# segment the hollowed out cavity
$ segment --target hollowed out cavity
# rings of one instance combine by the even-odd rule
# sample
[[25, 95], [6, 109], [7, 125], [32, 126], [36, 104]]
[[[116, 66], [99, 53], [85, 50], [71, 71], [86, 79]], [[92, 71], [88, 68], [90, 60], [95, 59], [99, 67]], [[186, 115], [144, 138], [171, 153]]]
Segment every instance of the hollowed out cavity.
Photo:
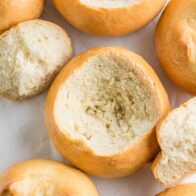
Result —
[[[78, 70], [75, 71], [66, 82], [59, 92], [56, 100], [55, 111], [55, 117], [59, 126], [73, 138], [85, 141], [94, 151], [96, 153], [100, 155], [111, 155], [123, 150], [131, 145], [137, 140], [154, 127], [159, 117], [158, 104], [157, 97], [152, 89], [153, 88], [149, 81], [137, 67], [137, 69], [132, 65], [127, 65], [129, 63], [112, 54], [100, 55], [89, 59], [87, 63]], [[127, 67], [133, 67], [128, 69]]]

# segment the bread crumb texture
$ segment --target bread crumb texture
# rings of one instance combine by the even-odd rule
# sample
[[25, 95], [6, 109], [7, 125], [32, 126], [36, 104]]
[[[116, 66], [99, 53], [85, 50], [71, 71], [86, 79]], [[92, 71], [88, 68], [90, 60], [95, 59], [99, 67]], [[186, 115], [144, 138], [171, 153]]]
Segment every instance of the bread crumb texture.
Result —
[[116, 8], [129, 6], [133, 4], [134, 3], [136, 3], [142, 0], [80, 0], [80, 2], [86, 5], [97, 8]]
[[175, 184], [185, 176], [192, 171], [196, 171], [196, 98], [194, 98], [178, 109], [171, 113], [164, 123], [160, 130], [160, 141], [162, 152], [162, 157], [156, 167], [155, 171], [157, 176], [163, 183], [167, 185], [171, 185]]
[[1, 35], [0, 38], [0, 93], [4, 94], [10, 97], [18, 99], [18, 98], [23, 97], [30, 96], [38, 92], [47, 85], [58, 71], [67, 61], [70, 57], [71, 53], [71, 44], [69, 39], [66, 34], [62, 29], [55, 25], [51, 23], [45, 21], [37, 20], [26, 22], [22, 23]]
[[147, 77], [136, 68], [130, 66], [130, 62], [126, 61], [118, 55], [114, 53], [109, 53], [105, 54], [99, 54], [90, 58], [81, 66], [79, 70], [75, 70], [73, 74], [66, 80], [59, 92], [55, 104], [55, 117], [58, 125], [70, 136], [74, 139], [82, 140], [93, 150], [95, 154], [102, 155], [111, 155], [119, 152], [129, 147], [133, 144], [147, 132], [153, 128], [159, 118], [158, 102], [152, 86]]

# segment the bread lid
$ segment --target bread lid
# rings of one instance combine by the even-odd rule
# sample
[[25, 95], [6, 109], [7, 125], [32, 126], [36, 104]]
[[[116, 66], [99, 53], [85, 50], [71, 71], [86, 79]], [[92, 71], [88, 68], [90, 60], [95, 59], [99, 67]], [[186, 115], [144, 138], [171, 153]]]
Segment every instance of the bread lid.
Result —
[[184, 177], [196, 171], [196, 148], [195, 144], [196, 140], [196, 98], [192, 98], [192, 99], [182, 105], [178, 108], [169, 113], [167, 117], [160, 123], [157, 129], [157, 137], [162, 151], [156, 159], [152, 166], [152, 170], [154, 174], [156, 179], [157, 179], [163, 184], [167, 186], [172, 186], [181, 182]]
[[31, 97], [41, 92], [48, 87], [55, 77], [59, 71], [69, 59], [72, 53], [71, 43], [70, 39], [64, 30], [55, 24], [47, 21], [41, 20], [33, 20], [31, 21], [23, 22], [14, 27], [0, 35], [0, 95], [13, 100], [19, 100]]

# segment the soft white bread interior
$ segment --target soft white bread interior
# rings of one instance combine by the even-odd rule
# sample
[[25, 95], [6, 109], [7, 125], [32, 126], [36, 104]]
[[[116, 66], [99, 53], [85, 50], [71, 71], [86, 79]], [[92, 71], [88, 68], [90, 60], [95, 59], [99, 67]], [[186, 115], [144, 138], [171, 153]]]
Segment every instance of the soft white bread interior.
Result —
[[88, 196], [97, 196], [99, 195], [95, 187], [89, 178], [80, 171], [62, 164], [58, 162], [46, 160], [32, 160], [30, 161], [26, 161], [22, 163], [16, 165], [10, 168], [6, 171], [0, 176], [0, 195], [3, 196]]
[[[116, 47], [103, 47], [90, 50], [80, 55], [67, 64], [55, 81], [48, 96], [46, 108], [46, 120], [51, 137], [63, 156], [80, 168], [90, 173], [101, 176], [108, 177], [114, 177], [126, 175], [132, 172], [151, 159], [159, 150], [155, 136], [153, 131], [157, 123], [169, 109], [169, 103], [167, 95], [159, 80], [154, 72], [148, 64], [139, 56], [125, 49]], [[142, 157], [136, 158], [136, 154], [141, 154]]]
[[81, 140], [88, 144], [89, 146], [96, 154], [105, 156], [117, 153], [136, 142], [140, 138], [149, 130], [151, 130], [155, 125], [160, 116], [159, 105], [156, 95], [149, 82], [141, 76], [139, 72], [128, 72], [126, 68], [118, 65], [126, 66], [126, 62], [119, 58], [106, 53], [107, 54], [98, 55], [91, 59], [68, 79], [63, 87], [59, 91], [56, 101], [56, 107], [55, 112], [56, 118], [62, 127], [72, 138]]
[[45, 0], [0, 0], [0, 33], [4, 31], [21, 22], [38, 18], [41, 14], [44, 8]]
[[90, 0], [80, 0], [81, 3], [97, 8], [115, 8], [126, 7], [132, 5], [133, 3], [137, 3], [141, 0], [92, 0], [94, 1]]
[[156, 178], [162, 183], [167, 186], [171, 186], [177, 184], [184, 177], [192, 172], [196, 172], [196, 98], [194, 98], [189, 101], [170, 113], [163, 121], [158, 128], [158, 140], [162, 151], [155, 161], [152, 167], [153, 172]]
[[11, 99], [23, 99], [34, 95], [40, 92], [44, 89], [51, 83], [55, 76], [70, 58], [72, 53], [71, 42], [65, 31], [56, 25], [52, 23], [46, 21], [40, 20], [31, 20], [33, 21], [24, 22], [14, 27], [0, 35], [0, 94]]
[[195, 196], [196, 194], [196, 183], [191, 183], [193, 184], [185, 184], [176, 186], [168, 189], [158, 194], [157, 196]]

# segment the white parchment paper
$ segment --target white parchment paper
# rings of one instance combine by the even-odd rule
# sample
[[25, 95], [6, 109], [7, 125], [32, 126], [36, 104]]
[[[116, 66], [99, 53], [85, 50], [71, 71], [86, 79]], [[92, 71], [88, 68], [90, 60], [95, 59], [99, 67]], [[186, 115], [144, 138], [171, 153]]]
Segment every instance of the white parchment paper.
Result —
[[[10, 166], [18, 162], [29, 159], [40, 158], [45, 158], [63, 161], [61, 157], [55, 149], [49, 140], [46, 127], [44, 121], [44, 104], [47, 92], [44, 93], [36, 97], [26, 101], [15, 103], [0, 98], [0, 172], [1, 172]], [[155, 53], [154, 42], [155, 27], [159, 17], [155, 18], [151, 23], [144, 28], [134, 33], [119, 37], [106, 38], [88, 35], [77, 30], [66, 22], [58, 13], [50, 1], [48, 1], [44, 12], [41, 18], [47, 20], [54, 22], [64, 28], [72, 39], [74, 51], [74, 55], [91, 48], [98, 46], [121, 46], [132, 50], [143, 56], [153, 67], [159, 76], [165, 87], [169, 95], [173, 107], [177, 106], [192, 97], [191, 96], [171, 83], [171, 82], [164, 73], [159, 64]], [[133, 175], [121, 179], [109, 180], [91, 177], [96, 185], [101, 196], [152, 196], [164, 189], [153, 177], [148, 164]], [[196, 181], [196, 177], [193, 176], [189, 181]]]

